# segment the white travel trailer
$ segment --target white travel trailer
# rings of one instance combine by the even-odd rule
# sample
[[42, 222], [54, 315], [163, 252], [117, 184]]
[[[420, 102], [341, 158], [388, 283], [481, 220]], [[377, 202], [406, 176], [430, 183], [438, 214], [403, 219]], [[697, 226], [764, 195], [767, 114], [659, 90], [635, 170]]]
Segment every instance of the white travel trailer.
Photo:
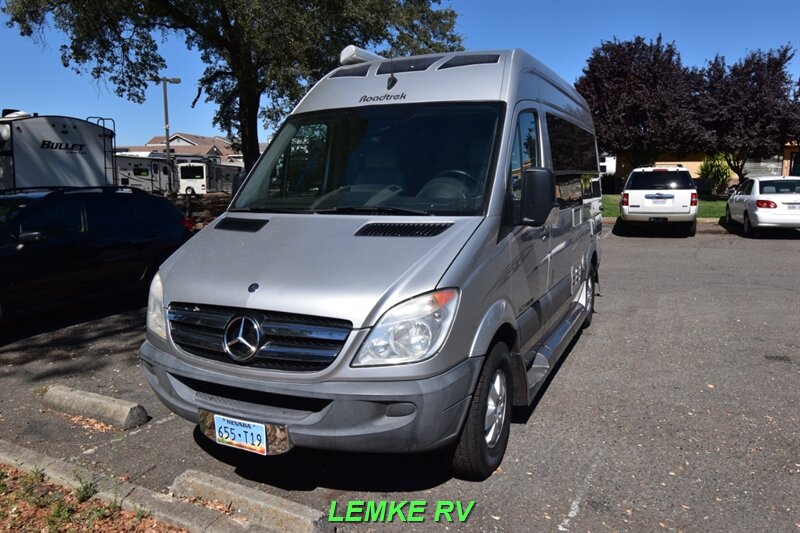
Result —
[[0, 120], [0, 190], [63, 186], [98, 186], [115, 184], [114, 159], [113, 153], [114, 141], [114, 130], [103, 126], [107, 119], [99, 119], [95, 122], [65, 116], [42, 116], [17, 111], [6, 113]]
[[177, 164], [179, 180], [178, 194], [194, 195], [199, 194], [205, 194], [211, 192], [232, 192], [233, 177], [244, 169], [240, 166], [234, 165], [226, 165], [205, 161], [196, 161], [192, 162], [182, 163]]
[[163, 193], [176, 189], [170, 186], [170, 173], [166, 157], [127, 155], [120, 153], [115, 155], [117, 184], [139, 188], [148, 192]]

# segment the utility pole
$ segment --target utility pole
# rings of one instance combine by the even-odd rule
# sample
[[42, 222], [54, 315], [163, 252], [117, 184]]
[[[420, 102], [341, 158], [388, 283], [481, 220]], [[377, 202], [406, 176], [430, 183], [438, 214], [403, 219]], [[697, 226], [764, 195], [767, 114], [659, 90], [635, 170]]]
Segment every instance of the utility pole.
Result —
[[163, 90], [164, 112], [165, 145], [167, 162], [167, 166], [169, 170], [169, 188], [172, 193], [173, 189], [173, 185], [174, 171], [176, 171], [172, 164], [172, 159], [170, 149], [169, 118], [168, 113], [167, 83], [177, 84], [181, 83], [181, 78], [170, 78], [155, 76], [150, 78], [150, 81], [162, 83]]

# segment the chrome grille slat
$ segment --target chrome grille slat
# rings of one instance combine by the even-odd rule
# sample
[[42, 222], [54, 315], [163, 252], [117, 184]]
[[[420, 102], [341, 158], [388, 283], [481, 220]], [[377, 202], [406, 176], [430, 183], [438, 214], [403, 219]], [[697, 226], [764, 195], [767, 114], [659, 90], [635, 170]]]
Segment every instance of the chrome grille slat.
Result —
[[189, 354], [221, 362], [236, 364], [225, 352], [223, 342], [225, 328], [231, 319], [244, 314], [255, 319], [260, 325], [263, 345], [247, 366], [292, 371], [313, 371], [325, 368], [335, 360], [352, 330], [352, 323], [343, 320], [275, 312], [182, 303], [172, 303], [169, 308], [168, 314], [172, 339], [176, 345]]

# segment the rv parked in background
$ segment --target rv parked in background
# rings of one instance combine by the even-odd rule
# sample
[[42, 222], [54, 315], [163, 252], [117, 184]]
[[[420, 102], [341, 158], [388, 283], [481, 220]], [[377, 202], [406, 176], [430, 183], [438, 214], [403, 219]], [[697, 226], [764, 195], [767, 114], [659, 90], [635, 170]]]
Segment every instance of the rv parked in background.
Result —
[[[115, 184], [114, 159], [114, 140], [113, 121], [102, 119], [85, 120], [60, 116], [42, 116], [19, 111], [5, 111], [0, 119], [0, 190], [6, 190], [39, 187], [78, 186], [102, 186]], [[106, 122], [112, 124], [112, 128], [105, 127]]]
[[204, 194], [211, 192], [232, 192], [233, 177], [244, 169], [240, 166], [234, 165], [226, 165], [209, 161], [195, 161], [177, 164], [179, 180], [178, 193], [187, 195]]
[[117, 153], [116, 158], [116, 173], [118, 185], [134, 187], [150, 192], [163, 193], [176, 189], [175, 183], [170, 187], [170, 175], [168, 161], [162, 156], [151, 156], [147, 157], [132, 155], [124, 155]]

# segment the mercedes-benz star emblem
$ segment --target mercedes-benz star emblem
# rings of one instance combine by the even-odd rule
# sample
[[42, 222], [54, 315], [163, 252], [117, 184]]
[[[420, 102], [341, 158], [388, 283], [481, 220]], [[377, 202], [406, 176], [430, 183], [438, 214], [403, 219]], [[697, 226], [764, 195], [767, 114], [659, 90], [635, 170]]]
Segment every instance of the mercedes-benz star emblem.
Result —
[[257, 321], [249, 316], [235, 316], [227, 325], [224, 333], [223, 342], [225, 351], [235, 362], [244, 363], [255, 357], [261, 345], [261, 330]]

